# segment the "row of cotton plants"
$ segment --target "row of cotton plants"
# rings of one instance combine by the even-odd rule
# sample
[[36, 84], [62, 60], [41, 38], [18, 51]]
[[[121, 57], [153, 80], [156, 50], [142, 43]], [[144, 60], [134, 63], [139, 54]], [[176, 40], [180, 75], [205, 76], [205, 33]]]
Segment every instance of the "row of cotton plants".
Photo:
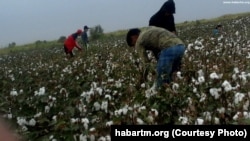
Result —
[[149, 73], [148, 80], [144, 82], [140, 75], [143, 71], [139, 66], [140, 60], [132, 48], [128, 48], [125, 42], [125, 36], [91, 42], [89, 50], [81, 52], [74, 51], [75, 57], [71, 59], [66, 59], [62, 47], [47, 48], [22, 52], [1, 56], [0, 82], [1, 92], [1, 106], [0, 110], [4, 118], [8, 120], [16, 131], [27, 140], [50, 140], [57, 141], [62, 140], [83, 141], [87, 140], [110, 141], [110, 126], [116, 124], [120, 125], [127, 124], [183, 124], [187, 125], [194, 124], [249, 124], [250, 118], [249, 104], [250, 96], [250, 55], [250, 43], [249, 36], [250, 32], [247, 26], [250, 22], [248, 17], [221, 22], [224, 26], [224, 34], [217, 36], [212, 36], [211, 31], [212, 24], [202, 24], [198, 26], [180, 27], [179, 35], [186, 43], [187, 49], [183, 61], [182, 70], [175, 75], [175, 81], [171, 84], [171, 88], [155, 90], [153, 81], [155, 76], [154, 72]]

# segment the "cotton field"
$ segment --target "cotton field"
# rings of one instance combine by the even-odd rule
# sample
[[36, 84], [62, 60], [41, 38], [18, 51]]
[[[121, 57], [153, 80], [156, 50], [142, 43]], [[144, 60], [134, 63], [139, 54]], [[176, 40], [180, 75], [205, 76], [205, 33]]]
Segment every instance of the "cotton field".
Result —
[[186, 43], [187, 49], [184, 56], [182, 70], [176, 73], [172, 88], [163, 88], [158, 91], [154, 90], [154, 72], [150, 73], [146, 81], [142, 81], [140, 74], [144, 72], [140, 67], [140, 59], [132, 48], [127, 47], [125, 40], [125, 35], [91, 42], [89, 50], [81, 52], [74, 51], [75, 57], [69, 60], [64, 56], [63, 47], [43, 48], [4, 55], [0, 56], [1, 66], [0, 70], [1, 104], [0, 111], [3, 117], [11, 122], [13, 126], [20, 135], [30, 141], [39, 140], [59, 141], [63, 140], [82, 141], [110, 141], [110, 125], [136, 124], [135, 125], [145, 124], [149, 125], [158, 124], [206, 125], [225, 124], [250, 124], [250, 28], [249, 30], [250, 21], [249, 17], [239, 17], [232, 20], [221, 21], [224, 33], [218, 36], [212, 36], [212, 30], [216, 23], [177, 26], [180, 38]]

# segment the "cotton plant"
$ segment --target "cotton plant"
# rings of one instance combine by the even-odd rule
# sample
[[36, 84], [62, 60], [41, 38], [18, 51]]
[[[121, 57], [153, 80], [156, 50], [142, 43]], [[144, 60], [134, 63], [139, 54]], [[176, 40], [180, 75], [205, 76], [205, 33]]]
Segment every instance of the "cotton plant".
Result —
[[182, 116], [178, 118], [178, 120], [181, 124], [182, 125], [188, 125], [189, 124], [189, 120], [188, 117]]
[[40, 89], [39, 87], [39, 91], [35, 91], [34, 94], [34, 96], [40, 96], [45, 95], [45, 87], [41, 87]]
[[10, 93], [10, 96], [18, 96], [18, 93], [16, 89], [14, 88], [13, 88]]

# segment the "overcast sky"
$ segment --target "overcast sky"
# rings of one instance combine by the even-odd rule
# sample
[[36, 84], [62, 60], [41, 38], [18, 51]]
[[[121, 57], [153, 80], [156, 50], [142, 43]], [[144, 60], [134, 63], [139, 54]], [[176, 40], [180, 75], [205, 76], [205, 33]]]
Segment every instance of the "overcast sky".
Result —
[[[61, 36], [67, 36], [78, 29], [82, 29], [85, 24], [91, 27], [99, 25], [103, 28], [105, 33], [135, 27], [143, 27], [148, 25], [148, 20], [154, 13], [158, 11], [161, 6], [166, 0], [0, 0], [0, 19], [1, 17], [0, 26], [0, 47], [6, 47], [9, 43], [14, 42], [19, 45], [21, 44], [32, 43], [38, 40], [48, 40], [46, 41], [57, 40]], [[178, 23], [186, 21], [190, 21], [213, 18], [227, 14], [230, 14], [246, 12], [250, 12], [250, 0], [234, 1], [236, 0], [174, 0], [176, 5], [175, 23]]]

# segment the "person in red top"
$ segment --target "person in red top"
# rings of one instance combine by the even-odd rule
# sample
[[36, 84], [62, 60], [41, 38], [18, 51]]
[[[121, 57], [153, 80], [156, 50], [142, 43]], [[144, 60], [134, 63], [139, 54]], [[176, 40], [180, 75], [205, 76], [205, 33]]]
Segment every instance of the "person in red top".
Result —
[[78, 44], [76, 40], [78, 36], [80, 36], [82, 32], [81, 28], [80, 30], [79, 28], [76, 32], [68, 36], [64, 43], [64, 50], [67, 56], [69, 53], [70, 57], [73, 57], [74, 56], [72, 50], [75, 48], [73, 47], [77, 47], [81, 52], [82, 48], [79, 44]]

